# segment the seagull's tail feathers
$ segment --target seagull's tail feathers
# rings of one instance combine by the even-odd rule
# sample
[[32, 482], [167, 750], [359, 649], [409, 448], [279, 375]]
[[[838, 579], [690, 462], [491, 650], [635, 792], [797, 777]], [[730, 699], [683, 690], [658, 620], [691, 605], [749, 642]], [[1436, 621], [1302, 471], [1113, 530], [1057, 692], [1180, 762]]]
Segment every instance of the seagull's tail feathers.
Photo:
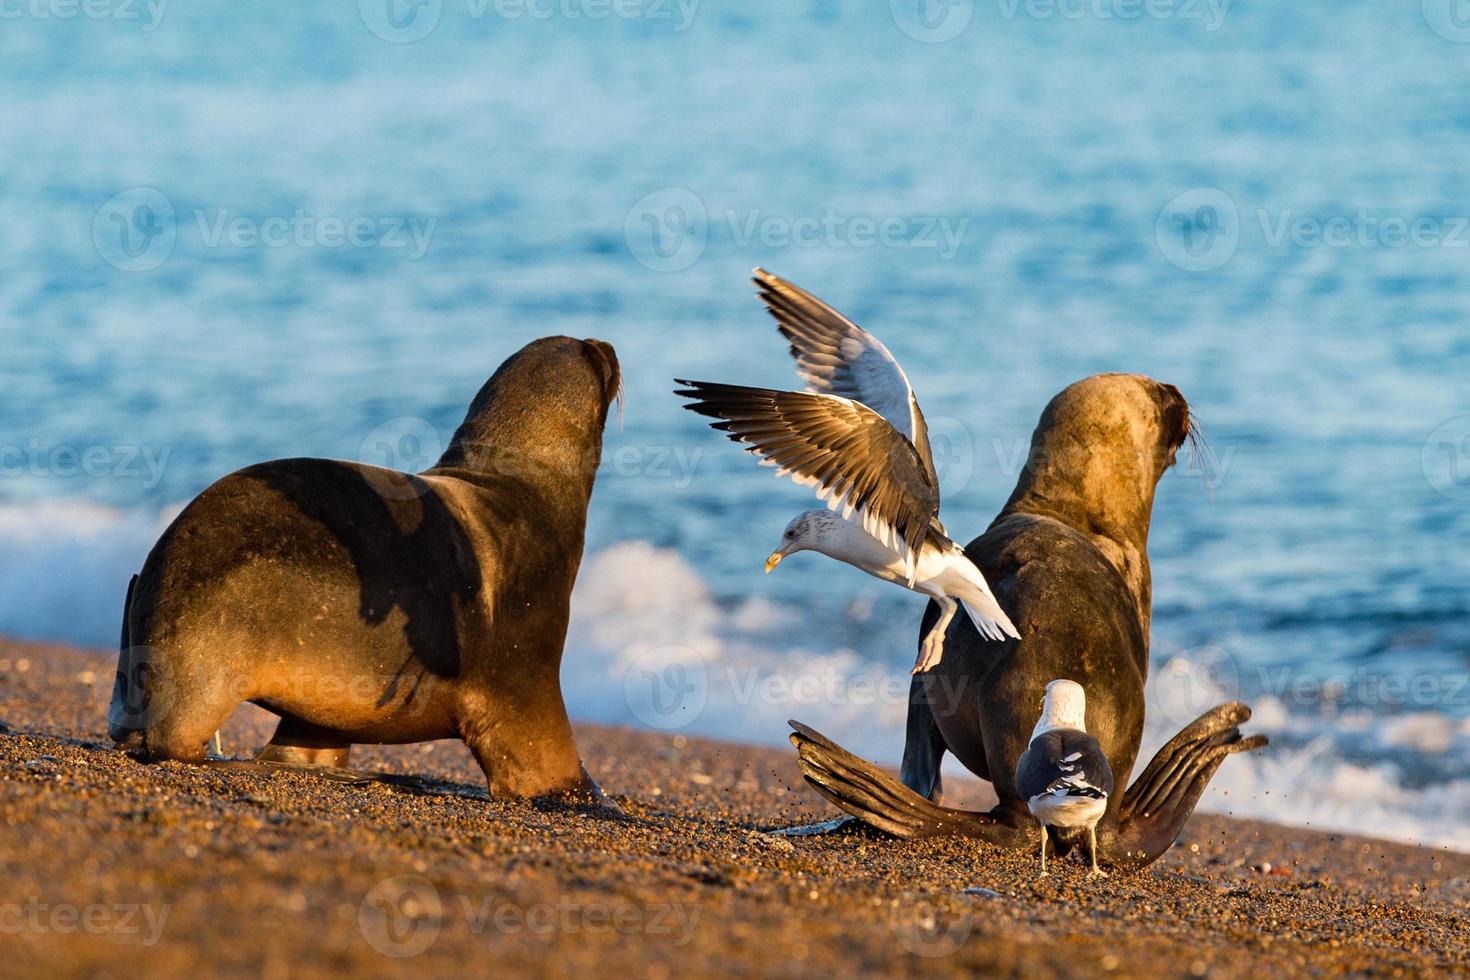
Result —
[[1020, 640], [1020, 635], [1011, 621], [989, 590], [985, 587], [977, 588], [965, 589], [965, 594], [957, 596], [977, 630], [987, 639], [995, 641], [1004, 641], [1007, 637]]

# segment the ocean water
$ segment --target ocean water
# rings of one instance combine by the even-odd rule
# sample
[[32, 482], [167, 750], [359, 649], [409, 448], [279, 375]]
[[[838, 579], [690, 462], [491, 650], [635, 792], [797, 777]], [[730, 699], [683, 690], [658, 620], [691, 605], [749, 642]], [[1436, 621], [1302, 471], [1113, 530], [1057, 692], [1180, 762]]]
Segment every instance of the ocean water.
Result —
[[1272, 749], [1225, 763], [1204, 808], [1470, 850], [1470, 186], [1470, 27], [1452, 3], [953, 0], [891, 3], [543, 0], [209, 4], [28, 1], [5, 8], [0, 56], [0, 632], [100, 646], [114, 644], [124, 586], [171, 515], [214, 478], [261, 458], [317, 454], [420, 469], [434, 459], [478, 386], [522, 342], [549, 333], [596, 336], [616, 344], [626, 373], [626, 411], [609, 432], [563, 678], [575, 716], [777, 744], [793, 716], [880, 761], [897, 761], [921, 599], [813, 555], [794, 558], [767, 578], [760, 564], [789, 517], [810, 503], [677, 407], [673, 376], [794, 385], [788, 357], [745, 278], [757, 263], [806, 286], [881, 335], [906, 367], [930, 419], [944, 475], [944, 519], [956, 537], [977, 534], [1007, 497], [1039, 410], [1060, 387], [1097, 370], [1142, 371], [1181, 387], [1201, 419], [1212, 453], [1166, 475], [1156, 503], [1151, 546], [1155, 587], [1149, 749], [1219, 699], [1246, 697]]

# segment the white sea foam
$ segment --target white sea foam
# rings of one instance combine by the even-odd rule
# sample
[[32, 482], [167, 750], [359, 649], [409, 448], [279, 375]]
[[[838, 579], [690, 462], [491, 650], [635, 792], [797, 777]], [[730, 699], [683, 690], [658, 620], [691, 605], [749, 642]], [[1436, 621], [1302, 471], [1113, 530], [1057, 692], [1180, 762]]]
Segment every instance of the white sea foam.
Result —
[[[1428, 710], [1378, 716], [1362, 708], [1339, 712], [1319, 706], [1292, 708], [1272, 696], [1254, 699], [1253, 715], [1244, 730], [1268, 735], [1273, 743], [1266, 750], [1234, 755], [1222, 765], [1199, 804], [1201, 810], [1335, 831], [1350, 832], [1430, 846], [1470, 851], [1470, 827], [1464, 816], [1470, 812], [1470, 720]], [[1165, 663], [1150, 686], [1148, 720], [1141, 759], [1146, 759], [1205, 705], [1231, 700], [1233, 693], [1213, 687], [1209, 673], [1183, 656]], [[1190, 683], [1173, 683], [1174, 679], [1186, 676]]]
[[128, 579], [140, 568], [150, 548], [177, 511], [124, 511], [89, 502], [64, 500], [0, 504], [0, 633], [107, 648], [116, 645]]

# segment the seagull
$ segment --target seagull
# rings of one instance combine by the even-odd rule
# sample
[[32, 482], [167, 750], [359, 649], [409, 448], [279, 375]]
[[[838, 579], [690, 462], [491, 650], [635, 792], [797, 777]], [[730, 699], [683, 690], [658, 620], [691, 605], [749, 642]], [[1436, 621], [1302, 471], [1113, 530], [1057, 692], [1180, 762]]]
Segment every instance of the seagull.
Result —
[[791, 554], [810, 549], [854, 566], [878, 578], [929, 596], [941, 606], [939, 619], [923, 640], [913, 673], [928, 671], [941, 662], [946, 630], [961, 604], [980, 633], [994, 642], [1020, 636], [993, 595], [983, 575], [938, 520], [940, 490], [923, 415], [903, 369], [883, 343], [830, 306], [791, 283], [758, 268], [753, 273], [760, 296], [786, 338], [807, 391], [787, 391], [676, 379], [678, 395], [692, 400], [684, 408], [721, 421], [710, 423], [783, 475], [815, 490], [828, 509], [799, 513], [785, 528], [779, 547], [765, 560], [767, 574]]
[[1041, 826], [1041, 877], [1047, 876], [1046, 861], [1048, 827], [1086, 827], [1089, 835], [1091, 867], [1090, 876], [1108, 876], [1097, 864], [1096, 825], [1105, 812], [1115, 785], [1110, 765], [1097, 740], [1085, 731], [1085, 693], [1083, 687], [1072, 680], [1058, 679], [1047, 684], [1039, 718], [1028, 747], [1019, 760], [1016, 776], [1017, 791]]

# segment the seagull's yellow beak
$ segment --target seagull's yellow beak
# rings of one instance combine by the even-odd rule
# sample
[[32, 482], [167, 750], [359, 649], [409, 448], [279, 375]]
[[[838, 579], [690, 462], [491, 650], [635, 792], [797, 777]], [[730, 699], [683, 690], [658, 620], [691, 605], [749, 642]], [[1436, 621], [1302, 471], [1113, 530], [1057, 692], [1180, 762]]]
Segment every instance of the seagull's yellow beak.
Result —
[[778, 566], [785, 556], [783, 551], [778, 550], [771, 553], [766, 560], [764, 567], [766, 573], [768, 574]]

